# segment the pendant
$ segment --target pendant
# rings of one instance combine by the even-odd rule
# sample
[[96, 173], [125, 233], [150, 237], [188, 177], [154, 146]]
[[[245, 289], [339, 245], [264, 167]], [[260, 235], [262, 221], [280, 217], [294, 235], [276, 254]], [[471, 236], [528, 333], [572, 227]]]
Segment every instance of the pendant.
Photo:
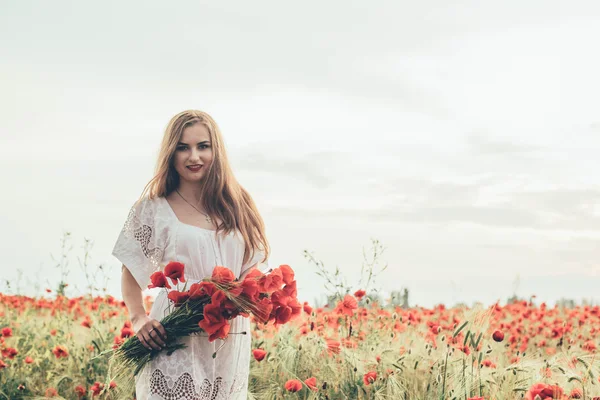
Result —
[[212, 220], [211, 220], [210, 216], [207, 215], [206, 217], [206, 221], [211, 224], [212, 224]]

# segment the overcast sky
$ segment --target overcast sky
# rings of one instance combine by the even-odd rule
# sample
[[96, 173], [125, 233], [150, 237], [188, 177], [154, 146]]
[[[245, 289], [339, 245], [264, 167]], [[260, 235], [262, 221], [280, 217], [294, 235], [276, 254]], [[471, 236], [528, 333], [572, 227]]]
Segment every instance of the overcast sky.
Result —
[[104, 265], [112, 276], [108, 291], [120, 298], [120, 263], [110, 254], [129, 209], [152, 175], [163, 131], [172, 115], [191, 107], [209, 112], [221, 127], [236, 177], [253, 196], [263, 216], [272, 248], [270, 265], [289, 264], [297, 272], [299, 299], [311, 301], [325, 292], [315, 266], [302, 256], [305, 248], [332, 270], [338, 266], [350, 283], [357, 281], [364, 255], [374, 237], [386, 248], [380, 260], [389, 267], [375, 282], [385, 291], [409, 287], [411, 304], [424, 305], [504, 301], [512, 294], [553, 302], [561, 297], [600, 300], [597, 289], [600, 279], [600, 55], [596, 49], [600, 31], [600, 3], [571, 1], [429, 2], [346, 1], [156, 2], [0, 1], [0, 166], [1, 170], [0, 233], [4, 261], [2, 278], [15, 282], [20, 268], [30, 295], [35, 282], [55, 285], [59, 278], [50, 254], [60, 258], [62, 232], [71, 232], [71, 287], [82, 287], [85, 281], [77, 265], [85, 238], [92, 239], [91, 266]]

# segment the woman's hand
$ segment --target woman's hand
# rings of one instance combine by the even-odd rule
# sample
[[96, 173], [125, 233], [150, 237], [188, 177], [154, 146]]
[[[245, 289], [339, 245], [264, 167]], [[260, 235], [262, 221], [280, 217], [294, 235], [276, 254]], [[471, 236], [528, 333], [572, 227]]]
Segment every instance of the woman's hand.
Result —
[[132, 322], [134, 331], [142, 344], [149, 350], [155, 349], [156, 350], [161, 350], [166, 345], [167, 335], [166, 331], [160, 322], [145, 315], [144, 315]]

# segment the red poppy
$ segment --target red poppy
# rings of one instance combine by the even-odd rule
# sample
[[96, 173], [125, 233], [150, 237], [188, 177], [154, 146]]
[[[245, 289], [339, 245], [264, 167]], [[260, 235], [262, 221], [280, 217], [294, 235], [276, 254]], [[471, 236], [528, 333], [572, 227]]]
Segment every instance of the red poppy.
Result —
[[147, 287], [150, 288], [160, 288], [165, 287], [170, 289], [171, 287], [168, 282], [166, 277], [162, 271], [158, 271], [154, 273], [150, 276], [150, 278], [152, 283]]
[[261, 278], [265, 276], [266, 275], [259, 270], [255, 268], [251, 270], [250, 270], [244, 278], [244, 280], [252, 280], [256, 281], [261, 279]]
[[26, 362], [24, 363], [30, 364], [34, 362], [33, 358], [29, 356], [27, 356], [24, 361]]
[[301, 390], [302, 388], [302, 384], [300, 381], [293, 379], [291, 379], [286, 382], [284, 386], [287, 391], [293, 392], [297, 392]]
[[304, 302], [303, 307], [304, 312], [310, 315], [312, 312], [312, 307], [307, 303], [309, 302]]
[[234, 281], [230, 285], [227, 289], [227, 292], [231, 295], [229, 296], [238, 297], [243, 292], [244, 288], [244, 286], [243, 288], [240, 281], [239, 283]]
[[205, 282], [204, 281], [197, 283], [193, 283], [190, 287], [189, 292], [190, 296], [190, 300], [196, 300], [202, 297], [207, 296], [212, 296], [216, 290], [216, 286], [211, 282]]
[[313, 377], [306, 379], [304, 382], [310, 389], [314, 391], [318, 390], [317, 386], [316, 385], [316, 377]]
[[209, 334], [209, 343], [217, 339], [226, 337], [229, 332], [230, 326], [227, 320], [223, 317], [220, 305], [211, 303], [205, 306], [203, 318], [198, 324], [205, 332]]
[[5, 337], [11, 337], [12, 335], [12, 329], [10, 327], [6, 327], [2, 329], [2, 336]]
[[377, 373], [374, 371], [370, 371], [363, 376], [363, 381], [365, 385], [369, 385], [377, 380]]
[[233, 272], [229, 269], [225, 267], [221, 266], [215, 266], [212, 275], [212, 280], [222, 285], [231, 283], [235, 280], [235, 276]]
[[296, 281], [293, 281], [288, 284], [285, 285], [282, 290], [285, 293], [289, 296], [294, 297], [298, 296], [297, 295]]
[[180, 262], [172, 261], [165, 266], [164, 271], [164, 275], [169, 278], [170, 278], [174, 285], [175, 285], [179, 282], [185, 282], [184, 275], [184, 264]]
[[546, 400], [557, 399], [563, 397], [563, 389], [556, 385], [551, 385], [543, 383], [536, 383], [530, 388], [526, 395], [525, 400], [535, 400], [537, 396], [542, 400]]
[[283, 282], [287, 285], [291, 284], [294, 280], [294, 272], [290, 266], [285, 264], [278, 266], [281, 271]]
[[90, 390], [91, 390], [93, 394], [91, 395], [94, 397], [98, 396], [102, 391], [104, 388], [104, 384], [99, 382], [95, 382], [91, 387]]
[[167, 296], [169, 300], [173, 301], [175, 307], [179, 307], [180, 306], [188, 300], [190, 296], [189, 292], [182, 292], [174, 290], [169, 292]]
[[257, 300], [257, 296], [260, 294], [259, 289], [258, 282], [254, 279], [245, 279], [240, 283], [240, 287], [242, 288], [242, 294], [246, 296], [252, 301], [253, 301]]
[[59, 358], [64, 357], [64, 358], [68, 357], [69, 354], [67, 349], [63, 346], [57, 345], [52, 351], [56, 357], [57, 358]]
[[342, 301], [338, 305], [341, 312], [343, 314], [351, 316], [355, 313], [352, 311], [358, 308], [358, 306], [356, 298], [348, 294], [346, 295], [345, 295]]
[[135, 333], [133, 329], [129, 327], [125, 326], [121, 329], [121, 338], [126, 338], [135, 335]]
[[78, 397], [80, 398], [85, 396], [86, 394], [86, 389], [82, 385], [78, 385], [75, 387], [75, 391]]
[[259, 322], [266, 323], [269, 321], [273, 308], [273, 303], [267, 298], [262, 298], [262, 299], [254, 303], [252, 307], [254, 316]]
[[8, 357], [6, 358], [12, 359], [18, 354], [18, 350], [14, 348], [10, 347], [8, 347], [1, 350], [1, 353], [3, 357]]
[[355, 297], [360, 300], [366, 293], [366, 291], [361, 289], [362, 290], [357, 290], [354, 294]]
[[257, 361], [259, 362], [263, 360], [267, 353], [265, 350], [261, 349], [254, 349], [253, 351], [253, 355], [256, 360]]
[[277, 268], [268, 274], [263, 276], [259, 282], [262, 287], [261, 292], [271, 293], [276, 290], [279, 290], [283, 284], [283, 278], [281, 269]]

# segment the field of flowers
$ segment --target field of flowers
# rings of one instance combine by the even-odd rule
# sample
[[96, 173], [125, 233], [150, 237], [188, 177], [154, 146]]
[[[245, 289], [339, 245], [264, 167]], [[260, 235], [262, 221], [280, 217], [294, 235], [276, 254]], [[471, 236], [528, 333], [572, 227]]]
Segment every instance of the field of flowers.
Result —
[[[363, 290], [344, 295], [334, 308], [313, 308], [305, 302], [302, 315], [286, 325], [276, 328], [253, 323], [253, 353], [249, 389], [255, 398], [282, 399], [511, 399], [600, 399], [600, 363], [597, 359], [597, 346], [600, 329], [600, 307], [551, 308], [524, 301], [484, 308], [403, 308], [371, 301]], [[107, 362], [101, 358], [91, 359], [98, 353], [120, 343], [133, 334], [124, 303], [110, 296], [69, 298], [59, 295], [49, 299], [0, 294], [0, 398], [9, 399], [53, 397], [71, 399], [110, 399], [114, 384], [107, 377]], [[150, 307], [151, 298], [146, 297], [146, 308]]]

